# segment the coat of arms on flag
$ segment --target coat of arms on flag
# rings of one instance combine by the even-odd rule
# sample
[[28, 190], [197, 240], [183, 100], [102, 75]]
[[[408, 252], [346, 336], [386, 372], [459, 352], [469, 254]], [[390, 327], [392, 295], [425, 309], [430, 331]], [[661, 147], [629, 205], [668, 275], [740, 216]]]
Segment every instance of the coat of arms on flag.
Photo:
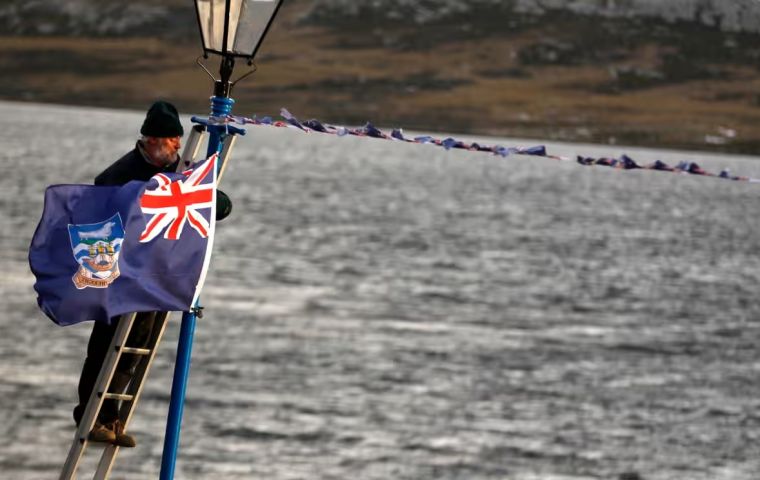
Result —
[[116, 214], [103, 222], [79, 225], [68, 224], [68, 230], [74, 257], [78, 264], [79, 268], [72, 279], [77, 289], [83, 289], [88, 287], [101, 288], [107, 288], [119, 275], [118, 261], [124, 236], [123, 226], [120, 215]]

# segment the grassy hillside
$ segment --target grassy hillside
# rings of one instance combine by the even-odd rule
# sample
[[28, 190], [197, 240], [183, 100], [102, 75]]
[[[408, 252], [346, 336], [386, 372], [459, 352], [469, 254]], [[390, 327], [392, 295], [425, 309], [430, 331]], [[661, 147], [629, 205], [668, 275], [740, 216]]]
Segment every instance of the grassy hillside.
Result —
[[[260, 52], [257, 74], [241, 82], [234, 92], [237, 114], [276, 114], [283, 105], [301, 117], [316, 117], [329, 122], [355, 124], [370, 120], [378, 124], [430, 131], [454, 131], [497, 135], [758, 153], [760, 138], [760, 39], [757, 35], [722, 32], [694, 24], [668, 24], [649, 19], [615, 19], [556, 13], [542, 16], [514, 15], [505, 20], [502, 12], [479, 11], [462, 18], [449, 18], [423, 25], [361, 16], [345, 22], [308, 14], [310, 2], [297, 0], [287, 3]], [[197, 35], [184, 14], [177, 16], [183, 26], [146, 35], [65, 37], [33, 35], [0, 37], [0, 98], [142, 109], [159, 96], [176, 102], [184, 112], [205, 113], [211, 88], [210, 79], [193, 62], [201, 52]], [[211, 58], [206, 64], [215, 71], [219, 62]]]

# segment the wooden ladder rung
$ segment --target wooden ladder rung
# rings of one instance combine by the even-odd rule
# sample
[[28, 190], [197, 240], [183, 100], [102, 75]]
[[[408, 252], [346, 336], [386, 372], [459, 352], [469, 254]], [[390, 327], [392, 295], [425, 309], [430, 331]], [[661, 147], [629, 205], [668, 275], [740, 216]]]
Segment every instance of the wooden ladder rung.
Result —
[[132, 401], [134, 397], [131, 395], [125, 394], [105, 393], [103, 396], [104, 399], [109, 399], [123, 401]]
[[152, 350], [150, 349], [141, 348], [125, 347], [121, 347], [121, 352], [124, 353], [130, 354], [141, 355], [145, 356], [150, 355], [150, 354]]

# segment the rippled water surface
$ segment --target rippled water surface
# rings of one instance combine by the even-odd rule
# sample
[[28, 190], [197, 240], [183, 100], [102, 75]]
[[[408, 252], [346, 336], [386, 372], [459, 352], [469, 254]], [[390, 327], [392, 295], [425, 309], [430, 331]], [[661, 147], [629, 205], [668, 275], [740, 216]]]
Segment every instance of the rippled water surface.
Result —
[[[348, 479], [385, 480], [502, 479], [531, 480], [628, 479], [751, 480], [760, 472], [760, 359], [757, 355], [760, 263], [759, 185], [648, 171], [627, 172], [530, 157], [495, 158], [487, 155], [364, 139], [331, 137], [259, 126], [239, 141], [221, 187], [234, 199], [233, 215], [218, 226], [215, 256], [203, 296], [207, 315], [197, 325], [177, 479]], [[0, 290], [4, 314], [0, 319], [0, 477], [17, 480], [56, 478], [74, 433], [71, 413], [90, 326], [56, 327], [38, 311], [25, 252], [41, 212], [44, 186], [53, 183], [89, 183], [98, 172], [133, 146], [143, 113], [0, 103], [0, 145], [4, 173], [0, 178]], [[153, 479], [158, 477], [178, 326], [171, 323], [131, 428], [140, 445], [118, 457], [112, 479]], [[711, 171], [730, 166], [733, 172], [760, 177], [758, 159], [625, 149], [640, 161], [696, 159]], [[549, 145], [555, 153], [618, 154], [625, 150], [615, 147]], [[88, 455], [83, 473], [95, 463]]]

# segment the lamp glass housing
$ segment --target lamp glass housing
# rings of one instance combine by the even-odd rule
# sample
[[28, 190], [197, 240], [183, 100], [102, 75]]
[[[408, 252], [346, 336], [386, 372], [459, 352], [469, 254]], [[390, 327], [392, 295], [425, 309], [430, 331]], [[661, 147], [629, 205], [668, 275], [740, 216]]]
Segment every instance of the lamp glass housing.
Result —
[[[226, 56], [253, 58], [282, 0], [195, 0], [197, 13], [203, 44], [204, 51]], [[225, 43], [225, 26], [227, 34]]]

